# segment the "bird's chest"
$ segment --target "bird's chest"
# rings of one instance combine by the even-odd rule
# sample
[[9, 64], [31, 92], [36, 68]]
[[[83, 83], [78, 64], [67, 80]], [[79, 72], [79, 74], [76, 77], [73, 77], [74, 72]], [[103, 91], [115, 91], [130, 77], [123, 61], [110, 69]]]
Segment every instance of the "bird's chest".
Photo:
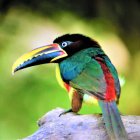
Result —
[[74, 62], [62, 62], [64, 63], [60, 63], [59, 68], [60, 66], [60, 71], [62, 79], [65, 81], [70, 81], [78, 76], [78, 74], [82, 71], [83, 67], [82, 65], [78, 66], [80, 65], [76, 65], [78, 64]]
[[68, 59], [63, 61], [59, 64], [61, 76], [64, 81], [70, 81], [77, 77], [83, 70], [86, 66], [86, 63], [88, 63], [88, 59], [84, 60], [86, 59], [82, 57], [83, 58], [79, 57], [80, 58], [76, 57], [72, 57], [74, 58], [70, 58]]

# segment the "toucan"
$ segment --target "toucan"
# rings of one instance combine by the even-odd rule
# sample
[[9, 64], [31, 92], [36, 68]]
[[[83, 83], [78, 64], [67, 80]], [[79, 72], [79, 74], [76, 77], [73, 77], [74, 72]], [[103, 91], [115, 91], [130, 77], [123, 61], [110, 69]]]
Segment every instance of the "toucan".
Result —
[[58, 64], [57, 76], [63, 81], [63, 84], [69, 93], [70, 98], [71, 102], [71, 109], [68, 110], [59, 115], [61, 116], [68, 112], [73, 112], [77, 113], [81, 108], [83, 102], [87, 103], [90, 102], [94, 103], [98, 103], [101, 108], [105, 125], [106, 130], [110, 140], [126, 140], [128, 139], [126, 131], [120, 116], [120, 114], [116, 104], [119, 102], [121, 87], [120, 89], [120, 84], [118, 76], [116, 69], [109, 58], [105, 53], [101, 47], [98, 42], [91, 38], [80, 34], [67, 34], [60, 36], [55, 39], [52, 44], [43, 46], [35, 49], [25, 54], [18, 59], [16, 61], [13, 65], [12, 70], [13, 75], [15, 72], [25, 68], [37, 65], [43, 64], [54, 63]]

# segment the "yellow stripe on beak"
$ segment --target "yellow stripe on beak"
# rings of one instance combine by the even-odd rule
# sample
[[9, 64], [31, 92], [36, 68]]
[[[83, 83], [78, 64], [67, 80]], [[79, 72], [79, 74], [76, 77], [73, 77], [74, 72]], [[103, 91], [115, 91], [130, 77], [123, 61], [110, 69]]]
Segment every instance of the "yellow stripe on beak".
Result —
[[31, 66], [40, 64], [53, 62], [59, 59], [67, 56], [67, 53], [58, 45], [60, 44], [55, 43], [53, 44], [37, 48], [23, 55], [18, 59], [16, 61], [13, 65], [12, 68], [12, 73], [13, 75], [15, 71]]
[[17, 66], [18, 68], [18, 66], [23, 64], [25, 61], [30, 60], [34, 57], [37, 57], [34, 55], [41, 51], [45, 49], [49, 48], [49, 46], [43, 46], [45, 47], [41, 47], [33, 50], [23, 55], [18, 59], [16, 60], [12, 67], [12, 73], [14, 76], [14, 71]]

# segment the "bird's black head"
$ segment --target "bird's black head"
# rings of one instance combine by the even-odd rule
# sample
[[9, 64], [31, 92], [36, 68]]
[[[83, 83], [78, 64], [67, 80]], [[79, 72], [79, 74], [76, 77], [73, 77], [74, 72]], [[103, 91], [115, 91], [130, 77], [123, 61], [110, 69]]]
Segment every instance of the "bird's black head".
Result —
[[70, 56], [79, 51], [83, 49], [89, 48], [92, 47], [100, 47], [98, 43], [94, 40], [88, 37], [81, 34], [66, 34], [64, 35], [63, 35], [57, 38], [52, 42], [57, 43], [68, 53], [69, 57]]
[[12, 68], [12, 72], [14, 73], [14, 72], [24, 68], [32, 66], [46, 63], [59, 62], [68, 57], [74, 54], [79, 51], [87, 48], [94, 47], [98, 48], [100, 47], [98, 43], [92, 39], [83, 35], [79, 34], [67, 34], [62, 36], [61, 36], [57, 38], [53, 41], [53, 44], [48, 45], [37, 48], [25, 54], [18, 59], [14, 64]]

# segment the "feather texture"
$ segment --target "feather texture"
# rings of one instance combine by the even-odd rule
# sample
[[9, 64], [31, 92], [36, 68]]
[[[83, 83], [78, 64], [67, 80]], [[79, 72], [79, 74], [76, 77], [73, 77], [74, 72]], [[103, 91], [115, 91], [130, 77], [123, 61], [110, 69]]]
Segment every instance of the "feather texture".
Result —
[[111, 139], [112, 140], [126, 140], [128, 139], [124, 126], [119, 113], [117, 106], [115, 101], [109, 102], [107, 102], [99, 100], [99, 104], [102, 110], [104, 120], [106, 128], [107, 131], [109, 136]]

